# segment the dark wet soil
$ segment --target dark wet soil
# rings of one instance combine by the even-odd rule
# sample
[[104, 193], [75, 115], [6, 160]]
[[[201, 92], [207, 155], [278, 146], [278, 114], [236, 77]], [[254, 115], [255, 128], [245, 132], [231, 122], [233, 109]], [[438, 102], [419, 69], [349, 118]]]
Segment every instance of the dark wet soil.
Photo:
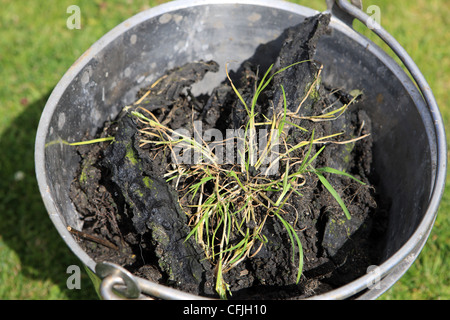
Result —
[[[184, 186], [175, 189], [162, 177], [171, 163], [171, 157], [148, 146], [141, 146], [141, 124], [130, 116], [130, 109], [120, 114], [115, 121], [106, 123], [98, 137], [115, 136], [115, 141], [79, 146], [80, 164], [79, 172], [71, 187], [71, 197], [84, 222], [83, 232], [109, 242], [112, 246], [79, 237], [81, 245], [95, 261], [110, 261], [123, 266], [138, 276], [195, 294], [215, 297], [214, 267], [206, 258], [193, 237], [186, 239], [190, 231], [186, 214], [177, 203]], [[293, 225], [302, 243], [304, 256], [304, 267], [300, 283], [296, 283], [297, 266], [292, 260], [292, 245], [287, 232], [279, 220], [268, 218], [263, 233], [268, 240], [254, 257], [248, 258], [225, 274], [225, 279], [230, 286], [233, 298], [248, 299], [295, 299], [323, 293], [343, 285], [365, 274], [368, 266], [379, 263], [379, 242], [385, 228], [385, 209], [372, 183], [374, 173], [372, 169], [372, 140], [370, 136], [348, 144], [328, 144], [316, 160], [315, 167], [330, 167], [347, 172], [367, 184], [363, 185], [345, 176], [324, 174], [346, 204], [352, 218], [348, 221], [337, 202], [314, 174], [306, 176], [300, 195], [293, 194], [286, 205], [285, 220]], [[217, 128], [222, 131], [241, 127], [246, 121], [246, 112], [226, 80], [209, 95], [193, 96], [189, 88], [208, 72], [218, 72], [218, 65], [213, 61], [198, 61], [170, 70], [152, 88], [142, 88], [136, 99], [151, 91], [139, 104], [152, 112], [171, 129], [185, 128], [193, 133], [193, 120], [202, 121], [203, 130]], [[275, 70], [299, 61], [311, 60], [288, 69], [276, 76], [260, 97], [257, 113], [269, 117], [275, 108], [283, 104], [282, 85], [291, 110], [295, 110], [318, 73], [321, 64], [313, 60], [316, 40], [327, 31], [328, 17], [322, 15], [307, 20], [304, 24], [286, 30], [279, 56], [273, 61]], [[371, 133], [371, 121], [364, 110], [367, 106], [362, 95], [337, 120], [318, 122], [302, 119], [300, 124], [307, 132], [291, 127], [289, 134], [294, 142], [309, 140], [313, 129], [316, 137], [325, 136], [338, 132], [345, 132], [335, 140], [343, 141]], [[320, 82], [304, 104], [298, 114], [303, 117], [322, 114], [325, 110], [336, 109], [350, 102], [352, 95]], [[250, 100], [254, 94], [255, 81], [266, 71], [249, 59], [231, 76], [244, 99]], [[312, 155], [323, 146], [313, 145]]]

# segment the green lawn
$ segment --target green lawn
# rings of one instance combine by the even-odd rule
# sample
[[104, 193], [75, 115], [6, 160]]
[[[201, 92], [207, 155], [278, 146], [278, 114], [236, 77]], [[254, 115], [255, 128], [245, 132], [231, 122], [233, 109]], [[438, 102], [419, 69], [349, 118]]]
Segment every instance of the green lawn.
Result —
[[[2, 155], [0, 159], [0, 299], [96, 299], [96, 294], [87, 275], [83, 271], [82, 290], [67, 290], [67, 266], [80, 263], [62, 241], [49, 219], [40, 197], [34, 173], [34, 139], [41, 112], [51, 91], [65, 72], [79, 56], [104, 34], [122, 21], [138, 12], [166, 1], [122, 0], [107, 1], [67, 0], [32, 1], [20, 0], [0, 0], [0, 111], [0, 144]], [[447, 0], [416, 0], [410, 1], [366, 0], [364, 5], [375, 4], [381, 8], [381, 23], [405, 48], [416, 62], [432, 87], [441, 109], [448, 133], [450, 130], [450, 23], [450, 7]], [[450, 263], [448, 254], [450, 247], [450, 188], [446, 188], [437, 220], [429, 240], [417, 261], [397, 284], [380, 299], [450, 299]], [[75, 4], [81, 8], [81, 30], [69, 30], [66, 25], [68, 7]], [[325, 0], [298, 0], [293, 2], [321, 10], [325, 8]], [[368, 32], [358, 25], [357, 29], [374, 39]]]

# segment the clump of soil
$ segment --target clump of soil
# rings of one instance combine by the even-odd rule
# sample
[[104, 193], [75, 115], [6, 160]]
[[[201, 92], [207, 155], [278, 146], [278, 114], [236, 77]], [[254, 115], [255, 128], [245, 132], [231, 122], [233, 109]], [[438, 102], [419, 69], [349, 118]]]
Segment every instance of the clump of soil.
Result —
[[[173, 130], [183, 128], [194, 134], [193, 121], [201, 121], [204, 130], [215, 128], [223, 131], [240, 128], [246, 123], [248, 114], [227, 80], [217, 87], [210, 95], [194, 96], [190, 93], [190, 87], [202, 79], [207, 72], [218, 72], [218, 64], [213, 61], [197, 61], [169, 71], [149, 88], [143, 88], [137, 96], [138, 104], [125, 109], [114, 122], [106, 123], [99, 137], [114, 136], [114, 142], [78, 146], [78, 152], [81, 158], [79, 173], [71, 186], [71, 197], [84, 222], [83, 232], [109, 242], [111, 246], [80, 238], [81, 245], [95, 261], [110, 261], [123, 266], [138, 276], [195, 294], [215, 297], [215, 269], [193, 237], [187, 237], [191, 230], [186, 212], [182, 211], [179, 201], [186, 189], [182, 184], [175, 190], [172, 183], [166, 182], [164, 175], [173, 165], [170, 155], [143, 143], [142, 124], [130, 112], [141, 106], [152, 111], [159, 121]], [[300, 298], [322, 293], [347, 283], [366, 273], [367, 266], [378, 263], [378, 239], [383, 230], [382, 208], [377, 208], [378, 196], [371, 184], [372, 140], [370, 136], [344, 144], [338, 144], [371, 133], [371, 121], [364, 110], [364, 99], [360, 98], [334, 121], [311, 121], [308, 117], [338, 109], [355, 99], [350, 93], [328, 87], [319, 81], [298, 112], [299, 117], [303, 117], [299, 124], [309, 132], [290, 127], [289, 135], [293, 143], [310, 139], [313, 129], [316, 137], [327, 136], [339, 132], [344, 132], [317, 157], [315, 167], [329, 167], [344, 171], [367, 184], [363, 185], [345, 176], [331, 174], [326, 177], [344, 201], [351, 215], [350, 221], [346, 218], [336, 200], [314, 174], [306, 176], [300, 194], [294, 194], [289, 198], [283, 218], [294, 226], [303, 246], [304, 260], [303, 274], [299, 283], [296, 283], [297, 266], [292, 260], [292, 244], [282, 223], [276, 219], [268, 219], [262, 232], [267, 241], [254, 256], [243, 261], [224, 275], [232, 293], [232, 298], [275, 299]], [[328, 29], [329, 15], [317, 15], [283, 33], [284, 43], [273, 70], [301, 61], [306, 61], [277, 74], [258, 100], [257, 109], [261, 122], [287, 101], [289, 111], [295, 111], [315, 81], [321, 65], [313, 60], [316, 42]], [[265, 72], [249, 58], [232, 77], [244, 100], [251, 101], [255, 90], [255, 84]], [[313, 144], [311, 153], [315, 154], [322, 146]]]

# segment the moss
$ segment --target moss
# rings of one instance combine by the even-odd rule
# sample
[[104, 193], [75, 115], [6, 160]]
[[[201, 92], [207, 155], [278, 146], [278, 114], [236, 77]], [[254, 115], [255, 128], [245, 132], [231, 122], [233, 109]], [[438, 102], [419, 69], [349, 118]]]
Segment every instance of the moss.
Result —
[[138, 162], [138, 161], [135, 156], [134, 152], [132, 148], [131, 143], [130, 143], [126, 145], [126, 155], [125, 157], [130, 161], [132, 165], [136, 165]]
[[144, 195], [144, 193], [140, 190], [135, 190], [136, 194], [140, 197], [142, 198]]
[[152, 231], [153, 241], [158, 244], [158, 245], [155, 251], [158, 256], [159, 256], [158, 263], [161, 269], [168, 273], [169, 280], [175, 280], [174, 272], [171, 266], [173, 262], [165, 256], [163, 249], [168, 247], [170, 243], [170, 238], [162, 226], [156, 223], [148, 222], [150, 224], [149, 227]]
[[93, 174], [94, 175], [92, 171], [94, 168], [92, 167], [94, 162], [93, 160], [85, 159], [82, 163], [81, 174], [80, 172], [79, 181], [81, 185], [83, 185], [87, 183], [89, 183], [89, 179], [93, 178]]
[[149, 189], [156, 189], [153, 185], [153, 180], [149, 178], [151, 177], [145, 176], [143, 179], [144, 185]]
[[346, 152], [350, 154], [353, 150], [355, 145], [355, 143], [351, 142], [353, 143], [349, 143], [345, 144], [345, 146]]
[[87, 180], [87, 175], [86, 170], [83, 169], [79, 178], [79, 182], [82, 184], [84, 184]]
[[[311, 91], [309, 97], [315, 102], [319, 101], [321, 96], [318, 90], [319, 87], [320, 89], [321, 82], [321, 78], [320, 76], [315, 85], [314, 82], [314, 81], [310, 83], [307, 84], [305, 88], [305, 95], [307, 94], [310, 89], [312, 90]], [[315, 86], [311, 89], [311, 86], [313, 85]]]
[[355, 143], [349, 143], [344, 145], [344, 149], [342, 157], [344, 161], [344, 163], [348, 165], [350, 161], [351, 157], [350, 157], [353, 150], [355, 146]]

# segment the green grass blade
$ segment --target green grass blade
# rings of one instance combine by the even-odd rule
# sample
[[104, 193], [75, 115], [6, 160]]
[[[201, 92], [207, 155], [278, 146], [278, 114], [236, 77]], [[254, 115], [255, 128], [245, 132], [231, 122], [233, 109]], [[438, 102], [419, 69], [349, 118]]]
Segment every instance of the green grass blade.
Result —
[[229, 175], [233, 177], [239, 185], [244, 191], [244, 192], [248, 192], [247, 190], [242, 183], [235, 172], [230, 170]]
[[80, 142], [68, 143], [68, 145], [73, 146], [87, 145], [97, 143], [109, 141], [113, 141], [114, 139], [114, 137], [104, 137], [106, 138], [91, 139], [93, 140], [84, 141]]
[[197, 193], [199, 188], [203, 185], [207, 183], [209, 181], [214, 179], [216, 178], [211, 176], [207, 176], [205, 177], [204, 177], [197, 183], [193, 185], [189, 188], [189, 192], [193, 193], [192, 194], [192, 201]]
[[336, 200], [341, 207], [345, 214], [348, 220], [352, 219], [351, 218], [350, 214], [342, 199], [336, 191], [328, 181], [320, 172], [316, 171], [314, 171], [315, 173], [318, 177], [321, 182], [330, 193]]
[[287, 232], [289, 237], [292, 244], [292, 259], [293, 263], [295, 261], [294, 256], [295, 258], [295, 244], [294, 240], [289, 223], [285, 220], [277, 213], [275, 213], [275, 216], [281, 221]]
[[257, 100], [260, 94], [264, 89], [270, 81], [270, 78], [268, 82], [265, 82], [266, 77], [270, 74], [271, 69], [273, 68], [273, 63], [268, 69], [265, 74], [261, 80], [260, 84], [258, 86], [252, 102], [252, 105], [256, 105]]
[[308, 132], [308, 130], [292, 122], [285, 120], [285, 123], [295, 127], [300, 130], [306, 132]]
[[278, 131], [278, 137], [281, 137], [281, 135], [283, 131], [284, 127], [286, 123], [287, 108], [287, 104], [286, 95], [284, 88], [281, 84], [280, 86], [282, 90], [283, 100], [283, 119], [280, 124]]
[[229, 75], [227, 68], [227, 65], [226, 67], [226, 74], [229, 81], [231, 85], [233, 90], [237, 96], [244, 106], [248, 114], [250, 114], [250, 110], [249, 110], [247, 105], [245, 101], [241, 95], [238, 90], [235, 86], [230, 76]]
[[132, 111], [131, 114], [149, 123], [153, 123], [155, 121], [151, 120], [145, 116], [141, 113], [136, 111]]
[[342, 171], [333, 168], [327, 167], [321, 167], [323, 168], [318, 168], [314, 170], [321, 172], [326, 172], [328, 173], [342, 175], [350, 178], [354, 180], [363, 185], [365, 185], [367, 184], [357, 179], [351, 175]]
[[321, 155], [319, 154], [324, 150], [325, 146], [323, 146], [323, 148], [322, 146], [320, 150], [319, 148], [319, 151], [315, 153], [315, 155], [309, 159], [308, 163], [307, 161], [307, 166], [308, 166], [319, 156], [317, 155]]
[[[238, 249], [233, 260], [231, 260], [229, 264], [232, 265], [241, 259], [243, 255], [247, 252], [248, 248], [248, 243], [250, 237], [248, 233], [245, 238], [243, 239], [244, 243], [241, 244], [241, 247], [235, 249]], [[247, 231], [248, 232], [248, 228]]]
[[185, 240], [185, 243], [192, 235], [196, 234], [198, 229], [200, 225], [205, 224], [206, 229], [208, 229], [208, 223], [209, 213], [214, 209], [210, 208], [207, 208], [209, 209], [205, 211], [207, 212], [203, 212], [202, 216], [197, 224], [195, 225], [187, 236]]
[[[258, 94], [264, 90], [271, 81], [275, 75], [276, 75], [296, 65], [310, 61], [312, 60], [303, 60], [305, 61], [300, 61], [292, 64], [279, 70], [272, 75], [264, 84], [263, 80], [260, 85], [260, 87], [258, 87]], [[271, 66], [268, 71], [273, 67]], [[262, 87], [261, 85], [262, 83]], [[267, 75], [267, 72], [266, 73]], [[264, 78], [265, 80], [265, 77]]]
[[[294, 228], [276, 212], [275, 215], [282, 223], [284, 226], [287, 232], [289, 237], [292, 244], [292, 260], [294, 263], [295, 259], [295, 245], [297, 245], [299, 253], [299, 265], [298, 267], [296, 283], [298, 283], [300, 279], [302, 273], [303, 267], [303, 251], [301, 242]], [[295, 237], [295, 242], [294, 240]]]
[[302, 173], [306, 166], [312, 150], [312, 146], [314, 141], [315, 129], [313, 129], [311, 136], [311, 137], [308, 150], [300, 166], [300, 169], [297, 171], [300, 173]]
[[275, 204], [275, 206], [280, 206], [280, 204], [283, 199], [287, 193], [290, 189], [291, 188], [291, 184], [288, 183], [289, 173], [289, 161], [286, 165], [286, 168], [283, 180], [282, 189], [282, 193]]

